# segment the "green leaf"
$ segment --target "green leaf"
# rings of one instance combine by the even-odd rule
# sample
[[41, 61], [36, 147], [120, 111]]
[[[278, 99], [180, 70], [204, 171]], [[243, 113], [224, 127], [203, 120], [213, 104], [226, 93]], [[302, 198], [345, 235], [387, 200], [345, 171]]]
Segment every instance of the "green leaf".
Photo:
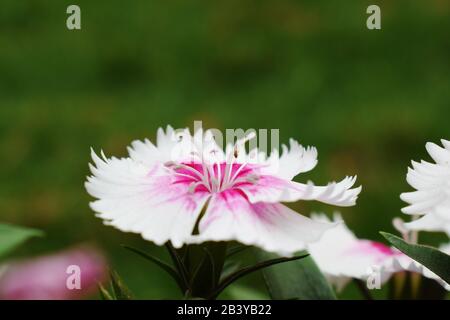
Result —
[[130, 291], [125, 285], [119, 276], [115, 271], [110, 271], [111, 283], [115, 298], [115, 300], [130, 300], [132, 299], [132, 295]]
[[[263, 275], [271, 297], [273, 299], [283, 299], [320, 300], [334, 300], [336, 297], [331, 287], [310, 256], [300, 260], [293, 261], [270, 267], [263, 270]], [[257, 256], [260, 261], [277, 257], [277, 255], [260, 250], [257, 250]]]
[[213, 255], [207, 247], [205, 247], [203, 248], [206, 254], [207, 259], [208, 257], [209, 264], [211, 267], [210, 271], [211, 273], [211, 277], [213, 280], [215, 282], [220, 279], [220, 274], [219, 277], [215, 277], [218, 275], [217, 269], [216, 262]]
[[202, 258], [202, 260], [196, 267], [193, 271], [191, 277], [190, 281], [189, 288], [191, 288], [196, 285], [196, 280], [199, 278], [206, 278], [208, 277], [204, 275], [206, 274], [200, 273], [201, 268], [202, 269], [204, 269], [205, 261], [207, 260], [207, 256], [205, 254]]
[[98, 287], [100, 296], [102, 300], [115, 300], [112, 294], [100, 283], [99, 282]]
[[251, 287], [236, 284], [234, 285], [229, 287], [224, 293], [222, 297], [225, 296], [224, 298], [228, 300], [265, 300], [269, 299], [268, 295], [264, 292], [262, 292]]
[[131, 247], [129, 246], [123, 245], [124, 248], [133, 252], [147, 260], [148, 260], [157, 265], [165, 271], [175, 280], [182, 291], [183, 293], [186, 289], [186, 286], [182, 281], [179, 274], [178, 273], [173, 267], [159, 259], [148, 254], [136, 248]]
[[5, 224], [0, 224], [0, 257], [4, 256], [11, 251], [16, 247], [23, 243], [31, 237], [42, 236], [44, 233], [38, 230], [32, 229], [16, 226]]
[[188, 252], [186, 262], [187, 267], [186, 268], [189, 272], [191, 296], [194, 297], [208, 298], [213, 290], [217, 287], [222, 272], [227, 245], [225, 242], [209, 242], [198, 245], [192, 245], [188, 246]]
[[292, 261], [303, 259], [309, 256], [309, 254], [303, 254], [303, 255], [286, 258], [278, 257], [269, 260], [263, 261], [251, 266], [245, 267], [231, 274], [222, 280], [218, 286], [213, 292], [210, 296], [211, 299], [215, 299], [224, 289], [237, 280], [242, 277], [253, 272], [275, 265]]
[[411, 258], [416, 261], [423, 265], [430, 270], [443, 279], [445, 282], [450, 283], [450, 256], [442, 252], [435, 248], [426, 245], [410, 244], [406, 242], [402, 239], [396, 236], [389, 233], [381, 232], [379, 233], [389, 241], [392, 245]]
[[238, 245], [228, 249], [226, 253], [226, 259], [227, 259], [246, 250], [250, 248], [249, 246], [242, 245]]
[[219, 280], [221, 281], [227, 277], [231, 274], [237, 271], [241, 268], [241, 262], [239, 261], [226, 260], [221, 274], [221, 278]]
[[[182, 291], [186, 290], [189, 286], [189, 282], [188, 278], [189, 278], [188, 272], [184, 264], [184, 260], [179, 254], [176, 249], [172, 246], [170, 242], [168, 242], [165, 246], [168, 251], [174, 265], [176, 269], [176, 272], [180, 280], [179, 281], [179, 286]], [[188, 247], [183, 247], [184, 255], [188, 255]]]

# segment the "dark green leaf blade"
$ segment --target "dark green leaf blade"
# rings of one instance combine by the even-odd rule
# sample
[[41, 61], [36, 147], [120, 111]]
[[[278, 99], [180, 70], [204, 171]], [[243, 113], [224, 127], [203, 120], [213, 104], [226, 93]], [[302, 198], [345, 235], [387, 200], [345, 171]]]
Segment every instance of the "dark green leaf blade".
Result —
[[[263, 275], [271, 297], [274, 299], [290, 299], [313, 300], [335, 300], [336, 297], [331, 287], [311, 257], [309, 256], [303, 259], [289, 262], [267, 268], [263, 270]], [[276, 258], [278, 255], [260, 250], [256, 253], [258, 260], [264, 260]]]
[[250, 248], [251, 247], [243, 245], [239, 245], [228, 249], [226, 253], [226, 257], [227, 259], [246, 250]]
[[175, 280], [182, 291], [186, 290], [186, 286], [182, 283], [181, 279], [178, 273], [173, 267], [159, 259], [148, 254], [136, 248], [130, 247], [131, 246], [122, 245], [124, 248], [142, 257], [147, 260], [148, 260], [157, 265], [165, 271]]
[[244, 276], [253, 272], [279, 264], [297, 260], [303, 259], [309, 256], [309, 254], [305, 254], [301, 255], [288, 258], [278, 257], [260, 262], [254, 265], [249, 266], [241, 269], [231, 274], [222, 280], [222, 281], [216, 289], [211, 296], [211, 298], [216, 298], [224, 289], [235, 281]]
[[383, 232], [379, 233], [386, 239], [395, 247], [408, 256], [426, 267], [444, 280], [445, 282], [450, 283], [450, 256], [442, 252], [435, 248], [429, 246], [416, 244], [410, 244], [406, 242], [401, 238], [389, 233]]
[[16, 226], [5, 224], [0, 224], [0, 257], [2, 257], [27, 240], [32, 237], [40, 236], [44, 233], [38, 230], [32, 229]]
[[[189, 276], [182, 257], [181, 258], [178, 251], [172, 246], [170, 242], [168, 242], [165, 246], [168, 251], [169, 254], [175, 267], [176, 271], [177, 274], [180, 279], [179, 281], [179, 285], [180, 289], [185, 290], [188, 288], [189, 280], [188, 281]], [[186, 246], [184, 249], [184, 254], [188, 254], [188, 249]]]

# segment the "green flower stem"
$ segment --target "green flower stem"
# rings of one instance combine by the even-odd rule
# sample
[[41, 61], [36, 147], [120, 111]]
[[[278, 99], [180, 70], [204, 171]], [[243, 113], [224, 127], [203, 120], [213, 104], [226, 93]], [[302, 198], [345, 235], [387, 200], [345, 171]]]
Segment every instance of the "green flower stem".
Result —
[[190, 280], [189, 289], [190, 287], [189, 293], [191, 297], [200, 298], [205, 298], [209, 297], [211, 292], [215, 290], [219, 282], [225, 260], [227, 246], [227, 242], [218, 242], [214, 243], [206, 243], [199, 245], [192, 245], [187, 247], [187, 252], [184, 263], [189, 275]]

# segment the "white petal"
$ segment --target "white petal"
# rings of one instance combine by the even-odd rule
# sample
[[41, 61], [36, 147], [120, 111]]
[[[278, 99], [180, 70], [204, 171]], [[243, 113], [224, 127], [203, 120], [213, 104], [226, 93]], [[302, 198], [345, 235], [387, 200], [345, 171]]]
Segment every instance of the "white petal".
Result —
[[162, 158], [162, 154], [159, 151], [156, 146], [155, 146], [147, 139], [144, 141], [138, 141], [140, 140], [133, 141], [131, 147], [128, 147], [128, 151], [131, 158], [135, 161], [143, 164], [147, 166], [152, 166], [158, 161], [166, 161]]
[[93, 176], [89, 177], [86, 183], [86, 188], [89, 194], [99, 199], [91, 203], [92, 209], [98, 213], [98, 217], [104, 219], [106, 224], [111, 225], [123, 231], [128, 232], [140, 233], [142, 237], [160, 245], [170, 240], [175, 247], [183, 246], [186, 238], [190, 237], [198, 217], [204, 205], [208, 198], [208, 194], [199, 192], [189, 193], [185, 185], [173, 183], [173, 177], [158, 164], [150, 168], [131, 159], [100, 159], [94, 152], [92, 156], [96, 167], [91, 166]]
[[441, 139], [441, 142], [446, 149], [450, 151], [450, 141], [443, 139]]
[[194, 136], [194, 144], [196, 149], [198, 153], [202, 155], [203, 162], [207, 164], [213, 164], [218, 162], [220, 163], [226, 161], [225, 154], [222, 147], [218, 143], [222, 143], [222, 141], [216, 141], [216, 139], [220, 140], [220, 137], [215, 137], [213, 132], [210, 130], [203, 131], [202, 129], [198, 130]]
[[275, 150], [267, 160], [263, 157], [259, 156], [261, 163], [265, 161], [267, 165], [264, 170], [264, 174], [273, 175], [286, 180], [291, 180], [296, 176], [301, 173], [307, 172], [313, 169], [318, 164], [317, 155], [317, 149], [314, 147], [304, 147], [295, 140], [290, 138], [290, 145], [289, 149], [286, 145], [282, 145], [282, 153], [279, 157], [278, 152]]
[[332, 205], [343, 206], [351, 206], [355, 205], [358, 196], [362, 189], [362, 187], [352, 188], [356, 181], [356, 177], [347, 177], [339, 182], [333, 182], [326, 186], [314, 186], [312, 183], [304, 184], [292, 182], [295, 191], [287, 195], [282, 201], [311, 200], [315, 200]]
[[[341, 222], [336, 227], [326, 231], [320, 241], [309, 246], [309, 251], [321, 270], [332, 279], [332, 283], [338, 283], [344, 281], [349, 278], [366, 279], [369, 275], [370, 268], [380, 265], [393, 254], [391, 249], [383, 244], [370, 241], [357, 239], [353, 233], [348, 228], [338, 215], [334, 220]], [[323, 216], [312, 215], [313, 219], [323, 221]], [[389, 277], [384, 277], [384, 282]]]
[[[416, 162], [412, 161], [412, 168], [408, 168], [407, 181], [416, 191], [401, 194], [401, 199], [410, 205], [402, 209], [402, 212], [413, 215], [425, 215], [425, 217], [409, 224], [409, 227], [415, 230], [426, 230], [430, 231], [444, 230], [449, 229], [450, 221], [450, 143], [446, 140], [441, 140], [444, 148], [432, 143], [427, 143], [426, 148], [430, 155], [436, 163], [431, 163], [426, 161]], [[430, 217], [424, 218], [429, 215]]]
[[[446, 224], [441, 220], [434, 215], [432, 214], [427, 214], [429, 215], [425, 215], [418, 219], [411, 222], [405, 223], [404, 226], [409, 230], [414, 230], [421, 231], [419, 230], [428, 231], [445, 231], [446, 229]], [[448, 229], [450, 226], [450, 222], [447, 226]]]
[[450, 164], [450, 150], [448, 150], [430, 142], [426, 144], [426, 148], [428, 152], [433, 159], [437, 164], [448, 165]]
[[157, 148], [162, 162], [172, 161], [177, 162], [187, 162], [191, 161], [192, 157], [192, 153], [196, 150], [193, 138], [190, 133], [188, 128], [178, 130], [174, 130], [171, 126], [167, 126], [166, 132], [161, 128], [158, 129], [157, 134]]
[[312, 183], [304, 184], [296, 182], [283, 180], [269, 176], [261, 176], [255, 183], [246, 185], [241, 188], [248, 197], [250, 201], [254, 203], [262, 201], [265, 202], [292, 202], [300, 200], [315, 200], [332, 205], [343, 206], [351, 206], [355, 205], [357, 197], [361, 191], [361, 187], [351, 189], [356, 181], [356, 177], [347, 177], [338, 183], [334, 182], [326, 186], [315, 186]]
[[305, 248], [307, 244], [318, 240], [324, 232], [335, 224], [316, 222], [299, 214], [285, 206], [280, 204], [259, 203], [251, 204], [242, 193], [234, 192], [223, 192], [212, 197], [205, 214], [199, 225], [199, 235], [192, 238], [192, 242], [217, 241], [226, 241], [235, 240], [244, 244], [256, 246], [270, 252], [275, 252], [281, 255], [290, 255]]

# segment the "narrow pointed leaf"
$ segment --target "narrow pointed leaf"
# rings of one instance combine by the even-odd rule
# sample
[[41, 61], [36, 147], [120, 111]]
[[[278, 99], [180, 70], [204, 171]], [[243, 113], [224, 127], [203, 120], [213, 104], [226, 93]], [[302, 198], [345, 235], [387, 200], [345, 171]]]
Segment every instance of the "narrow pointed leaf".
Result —
[[245, 267], [229, 275], [229, 276], [222, 280], [217, 289], [211, 294], [211, 298], [216, 298], [224, 289], [235, 281], [248, 274], [274, 265], [306, 258], [310, 254], [306, 254], [302, 255], [288, 258], [280, 258], [280, 257], [264, 261], [251, 266]]
[[102, 300], [116, 300], [113, 297], [104, 286], [100, 283], [99, 282], [98, 287], [100, 296]]
[[206, 256], [208, 259], [209, 263], [211, 267], [211, 278], [214, 279], [216, 278], [217, 273], [216, 269], [217, 269], [216, 263], [213, 256], [209, 250], [207, 249], [209, 248], [204, 248], [205, 254], [206, 252]]
[[[189, 275], [187, 270], [182, 259], [177, 252], [170, 243], [167, 243], [166, 246], [167, 249], [174, 265], [175, 265], [177, 275], [179, 279], [179, 285], [182, 290], [186, 290], [188, 288], [189, 282]], [[186, 255], [188, 251], [188, 248], [184, 248], [185, 252]]]
[[440, 277], [446, 282], [450, 284], [450, 256], [442, 252], [435, 248], [428, 246], [424, 245], [412, 244], [406, 242], [402, 239], [394, 235], [384, 232], [380, 232], [381, 235], [389, 241], [392, 245], [411, 258], [424, 266], [433, 272]]
[[16, 226], [5, 224], [0, 224], [0, 257], [1, 257], [7, 254], [15, 248], [23, 243], [31, 237], [42, 236], [44, 233], [38, 230], [32, 229]]
[[124, 248], [133, 252], [147, 260], [155, 264], [161, 268], [165, 271], [176, 281], [180, 288], [180, 289], [185, 290], [185, 286], [182, 284], [181, 279], [179, 275], [175, 269], [171, 266], [163, 261], [140, 250], [139, 249], [128, 246], [123, 246]]
[[202, 259], [201, 261], [196, 267], [193, 271], [191, 277], [190, 281], [189, 288], [191, 288], [194, 286], [197, 279], [200, 274], [200, 270], [204, 267], [204, 262], [205, 262], [207, 258], [205, 254]]
[[117, 273], [113, 271], [110, 271], [111, 283], [116, 300], [130, 300], [132, 299], [132, 295], [128, 288], [125, 285]]
[[[293, 261], [270, 267], [263, 270], [263, 275], [270, 295], [272, 299], [285, 300], [289, 299], [310, 300], [334, 300], [336, 297], [331, 287], [311, 257], [309, 256], [301, 260]], [[276, 257], [278, 255], [259, 250], [255, 253], [260, 261]]]
[[223, 242], [207, 242], [200, 245], [195, 245], [189, 246], [189, 252], [187, 261], [190, 278], [190, 287], [193, 297], [197, 297], [208, 298], [212, 292], [218, 285], [224, 262], [226, 251], [227, 243]]

